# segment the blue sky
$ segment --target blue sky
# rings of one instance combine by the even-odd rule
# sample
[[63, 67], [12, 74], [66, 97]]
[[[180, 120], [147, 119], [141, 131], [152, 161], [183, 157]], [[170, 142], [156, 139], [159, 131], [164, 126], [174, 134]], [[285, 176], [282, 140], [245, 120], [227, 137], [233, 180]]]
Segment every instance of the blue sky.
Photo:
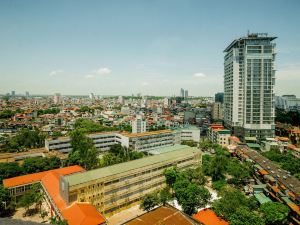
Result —
[[51, 94], [58, 92], [65, 94], [87, 94], [91, 92], [102, 95], [111, 95], [139, 93], [157, 95], [169, 95], [178, 94], [181, 87], [189, 90], [190, 95], [210, 95], [223, 90], [223, 50], [234, 39], [247, 34], [247, 30], [254, 32], [265, 32], [278, 37], [276, 66], [277, 70], [276, 94], [297, 94], [300, 98], [300, 27], [300, 0], [273, 0], [231, 1], [169, 0], [114, 0], [104, 1], [78, 0], [74, 1], [60, 0], [42, 1], [0, 0], [0, 93], [7, 93], [14, 89], [18, 93], [30, 92], [38, 94]]

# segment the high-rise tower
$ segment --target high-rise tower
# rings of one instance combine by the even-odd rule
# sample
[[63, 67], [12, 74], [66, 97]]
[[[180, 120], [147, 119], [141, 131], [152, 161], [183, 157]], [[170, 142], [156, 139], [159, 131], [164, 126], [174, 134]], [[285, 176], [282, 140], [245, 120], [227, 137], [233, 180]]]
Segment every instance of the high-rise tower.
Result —
[[224, 50], [225, 54], [224, 61], [224, 119], [225, 125], [233, 130], [234, 134], [242, 138], [249, 136], [253, 136], [261, 140], [265, 138], [274, 136], [274, 131], [275, 127], [274, 123], [275, 109], [274, 98], [275, 70], [274, 66], [275, 56], [275, 45], [273, 41], [277, 37], [270, 37], [263, 32], [258, 34], [248, 34], [247, 37], [243, 37], [235, 40]]

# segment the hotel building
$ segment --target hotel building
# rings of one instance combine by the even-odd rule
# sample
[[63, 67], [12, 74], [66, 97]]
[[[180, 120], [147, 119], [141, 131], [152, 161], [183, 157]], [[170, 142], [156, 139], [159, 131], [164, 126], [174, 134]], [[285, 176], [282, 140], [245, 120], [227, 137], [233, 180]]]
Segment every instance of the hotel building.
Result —
[[273, 41], [277, 37], [270, 37], [266, 34], [248, 34], [248, 37], [242, 37], [233, 41], [225, 50], [224, 65], [224, 120], [226, 127], [230, 128], [237, 137], [243, 138], [248, 136], [252, 136], [256, 137], [260, 140], [266, 137], [273, 137], [275, 130], [274, 116], [275, 116], [274, 90], [275, 80], [275, 69], [274, 65], [275, 57], [275, 45]]

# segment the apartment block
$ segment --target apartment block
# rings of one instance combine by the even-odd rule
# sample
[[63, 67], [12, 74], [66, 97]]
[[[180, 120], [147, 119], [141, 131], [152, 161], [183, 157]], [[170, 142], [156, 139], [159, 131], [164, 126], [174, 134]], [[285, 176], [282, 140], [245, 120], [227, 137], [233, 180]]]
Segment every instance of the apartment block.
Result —
[[89, 202], [96, 207], [99, 212], [107, 216], [112, 215], [139, 202], [144, 196], [146, 194], [165, 187], [165, 181], [164, 172], [166, 168], [175, 166], [179, 169], [183, 169], [196, 166], [201, 164], [201, 151], [196, 148], [192, 148], [187, 146], [181, 146], [179, 149], [177, 145], [174, 151], [171, 150], [164, 153], [132, 161], [114, 165], [107, 167], [84, 172], [62, 177], [60, 181], [60, 193], [67, 205], [69, 205], [75, 202]]
[[245, 37], [240, 38], [235, 40], [224, 50], [225, 54], [224, 61], [224, 120], [226, 127], [230, 128], [238, 138], [250, 136], [256, 137], [260, 140], [270, 137], [274, 137], [275, 129], [275, 124], [274, 120], [275, 114], [275, 97], [274, 93], [275, 77], [275, 43], [272, 42], [277, 37], [271, 37], [264, 33], [262, 34], [249, 34]]

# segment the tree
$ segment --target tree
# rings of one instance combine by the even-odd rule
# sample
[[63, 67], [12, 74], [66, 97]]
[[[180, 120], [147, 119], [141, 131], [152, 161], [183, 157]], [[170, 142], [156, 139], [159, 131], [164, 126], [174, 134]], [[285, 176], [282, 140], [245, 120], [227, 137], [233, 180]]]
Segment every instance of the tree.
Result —
[[20, 198], [19, 203], [20, 206], [25, 208], [25, 212], [24, 216], [26, 216], [31, 205], [32, 206], [35, 202], [35, 193], [33, 191], [29, 191], [27, 192]]
[[170, 193], [170, 189], [167, 187], [163, 189], [159, 192], [159, 199], [161, 204], [163, 205], [167, 204], [165, 203], [170, 200], [171, 198], [172, 200], [172, 194]]
[[74, 130], [71, 134], [71, 144], [72, 150], [70, 154], [68, 159], [69, 165], [76, 164], [78, 164], [82, 166], [86, 169], [91, 169], [96, 167], [98, 162], [97, 157], [97, 151], [91, 139], [87, 137], [83, 131], [79, 130]]
[[147, 194], [146, 194], [140, 205], [140, 208], [144, 210], [149, 211], [158, 205], [159, 205], [160, 201], [160, 200], [156, 192], [153, 193]]
[[232, 182], [237, 185], [241, 185], [245, 179], [250, 178], [251, 176], [250, 168], [248, 164], [239, 162], [239, 160], [235, 158], [234, 158], [230, 160], [228, 164], [227, 169], [228, 174], [232, 175], [233, 177]]
[[0, 163], [0, 183], [2, 183], [3, 179], [9, 178], [21, 175], [22, 173], [22, 169], [19, 165], [19, 164], [15, 162], [12, 162], [8, 163]]
[[55, 217], [51, 217], [50, 220], [50, 224], [59, 225], [68, 225], [68, 224], [67, 220], [60, 220], [59, 218]]
[[265, 223], [263, 219], [255, 212], [249, 211], [250, 210], [246, 207], [239, 207], [236, 211], [230, 218], [230, 225], [264, 225]]
[[192, 147], [197, 147], [198, 143], [194, 141], [190, 140], [185, 140], [181, 142], [182, 145], [186, 145]]
[[191, 169], [193, 168], [189, 168], [185, 170], [182, 172], [187, 179], [192, 183], [199, 185], [204, 185], [207, 181], [206, 177], [205, 176], [201, 167], [202, 166], [198, 166], [198, 167]]
[[264, 213], [263, 214], [267, 225], [287, 224], [287, 219], [289, 212], [289, 208], [283, 204], [279, 202], [266, 202], [268, 203], [263, 203], [260, 207], [260, 212]]
[[176, 191], [176, 195], [180, 204], [181, 204], [184, 211], [186, 214], [190, 215], [194, 214], [196, 212], [197, 208], [202, 208], [206, 206], [209, 202], [211, 198], [211, 194], [210, 193], [207, 189], [202, 186], [198, 186], [195, 184], [190, 183], [185, 189], [182, 189], [181, 193], [177, 195]]
[[34, 173], [49, 170], [59, 168], [61, 165], [61, 161], [58, 157], [54, 156], [53, 156], [49, 158], [35, 157], [31, 158], [27, 158], [25, 159], [22, 167], [26, 174], [27, 173]]
[[250, 211], [250, 208], [253, 204], [252, 199], [250, 200], [246, 198], [246, 197], [241, 191], [231, 187], [228, 186], [223, 188], [219, 194], [221, 198], [215, 201], [212, 205], [215, 212], [220, 216], [226, 219], [226, 220], [230, 220], [230, 218], [236, 211], [239, 207], [247, 207]]
[[2, 217], [9, 216], [11, 212], [15, 209], [15, 205], [13, 201], [12, 202], [12, 197], [10, 195], [9, 191], [1, 185], [0, 186], [0, 217]]
[[222, 155], [217, 155], [213, 157], [210, 164], [209, 172], [211, 176], [213, 181], [219, 180], [224, 178], [224, 173], [226, 172], [226, 168], [228, 163], [228, 158], [226, 156]]
[[177, 172], [176, 168], [172, 167], [171, 168], [167, 168], [164, 173], [166, 180], [167, 185], [171, 187], [173, 187], [174, 184], [176, 180], [177, 176]]

